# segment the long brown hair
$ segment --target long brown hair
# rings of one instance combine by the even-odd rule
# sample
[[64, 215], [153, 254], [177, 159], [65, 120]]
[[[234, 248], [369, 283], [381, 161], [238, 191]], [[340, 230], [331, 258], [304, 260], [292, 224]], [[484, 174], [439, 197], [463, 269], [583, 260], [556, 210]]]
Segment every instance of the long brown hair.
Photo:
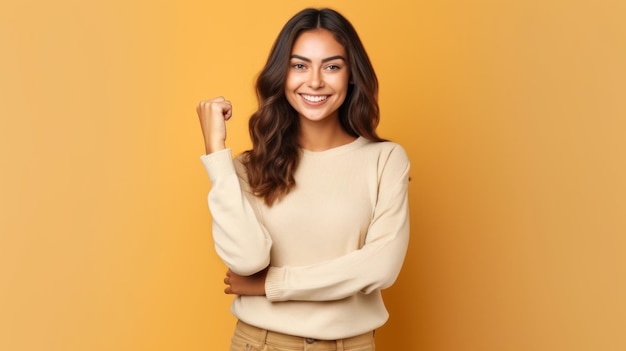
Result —
[[256, 89], [259, 107], [249, 120], [249, 129], [253, 146], [251, 150], [245, 152], [244, 159], [249, 183], [255, 195], [263, 197], [266, 204], [270, 206], [289, 192], [296, 185], [294, 176], [301, 154], [301, 148], [299, 144], [299, 121], [298, 114], [288, 102], [285, 96], [285, 83], [292, 48], [296, 39], [305, 31], [317, 29], [325, 29], [331, 32], [339, 43], [343, 45], [347, 53], [351, 80], [346, 99], [339, 109], [339, 118], [342, 128], [350, 135], [356, 137], [361, 136], [372, 141], [384, 141], [375, 133], [379, 121], [378, 90], [378, 81], [371, 63], [363, 45], [351, 23], [339, 13], [331, 9], [317, 9], [309, 8], [299, 12], [287, 22], [279, 34], [271, 50], [267, 61], [256, 82]]

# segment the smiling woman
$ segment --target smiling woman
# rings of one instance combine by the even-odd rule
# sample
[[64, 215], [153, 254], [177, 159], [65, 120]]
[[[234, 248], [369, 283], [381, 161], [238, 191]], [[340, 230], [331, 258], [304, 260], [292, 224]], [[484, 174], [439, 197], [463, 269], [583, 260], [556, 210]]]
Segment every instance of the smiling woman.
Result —
[[374, 350], [374, 330], [384, 324], [388, 317], [380, 291], [392, 285], [399, 273], [407, 248], [409, 233], [408, 193], [409, 161], [403, 148], [398, 144], [382, 140], [376, 133], [379, 116], [377, 99], [378, 83], [370, 61], [352, 25], [337, 12], [329, 9], [306, 9], [295, 15], [283, 28], [257, 81], [259, 110], [252, 115], [249, 122], [253, 148], [234, 160], [225, 145], [226, 133], [225, 122], [232, 117], [232, 104], [223, 97], [202, 101], [197, 107], [207, 152], [202, 158], [213, 186], [208, 200], [213, 219], [213, 235], [217, 252], [229, 268], [224, 279], [226, 294], [237, 294], [231, 310], [239, 320], [232, 340], [231, 351], [262, 349], [267, 344], [303, 351], [310, 343], [320, 350]]
[[[291, 57], [291, 66], [287, 74], [285, 86], [285, 95], [289, 103], [298, 113], [300, 120], [301, 128], [307, 128], [307, 131], [300, 131], [303, 136], [309, 135], [322, 123], [330, 123], [337, 133], [350, 137], [338, 124], [339, 107], [343, 104], [347, 94], [349, 79], [349, 68], [345, 59], [346, 53], [343, 47], [328, 30], [320, 29], [306, 32], [299, 37], [294, 44]], [[320, 138], [310, 138], [306, 140], [301, 140], [301, 146], [305, 149], [317, 148], [317, 144], [321, 142]], [[324, 134], [328, 135], [327, 139], [333, 137], [324, 130]], [[321, 145], [322, 150], [327, 145]], [[344, 143], [342, 139], [337, 141]], [[322, 143], [327, 144], [327, 140]]]

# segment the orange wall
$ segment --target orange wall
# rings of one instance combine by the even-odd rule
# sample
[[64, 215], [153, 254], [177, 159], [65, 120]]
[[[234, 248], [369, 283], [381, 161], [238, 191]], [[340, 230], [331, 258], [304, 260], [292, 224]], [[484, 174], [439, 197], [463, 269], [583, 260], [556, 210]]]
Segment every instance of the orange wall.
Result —
[[384, 1], [384, 6], [362, 1], [221, 1], [97, 1], [61, 0], [54, 2], [20, 1], [0, 7], [0, 350], [95, 350], [225, 350], [234, 322], [227, 309], [231, 298], [222, 294], [223, 266], [213, 253], [206, 199], [209, 183], [198, 158], [204, 148], [194, 109], [198, 100], [223, 94], [234, 102], [235, 118], [229, 125], [229, 143], [238, 153], [249, 146], [245, 121], [255, 105], [252, 84], [281, 25], [304, 6], [331, 4], [353, 21], [368, 49], [381, 79], [382, 134], [405, 145], [412, 160], [411, 205], [413, 225], [410, 253], [397, 285], [385, 292], [392, 318], [378, 333], [380, 350], [626, 350], [626, 98], [626, 4], [622, 1], [488, 1]]

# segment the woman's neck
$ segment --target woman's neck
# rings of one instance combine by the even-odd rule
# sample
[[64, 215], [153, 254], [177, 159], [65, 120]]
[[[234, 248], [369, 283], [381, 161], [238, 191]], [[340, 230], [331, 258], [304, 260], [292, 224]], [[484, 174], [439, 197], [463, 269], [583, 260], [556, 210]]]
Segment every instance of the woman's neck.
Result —
[[336, 123], [302, 123], [300, 127], [300, 134], [299, 139], [300, 145], [303, 149], [311, 151], [323, 151], [353, 142], [356, 138], [348, 134], [341, 126], [337, 119]]

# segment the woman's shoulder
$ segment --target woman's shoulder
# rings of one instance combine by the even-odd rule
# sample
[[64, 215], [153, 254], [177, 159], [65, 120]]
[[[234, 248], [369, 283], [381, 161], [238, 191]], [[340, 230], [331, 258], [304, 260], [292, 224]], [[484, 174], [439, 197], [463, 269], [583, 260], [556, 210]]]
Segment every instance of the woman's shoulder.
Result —
[[378, 154], [380, 159], [380, 156], [385, 156], [392, 157], [396, 158], [400, 160], [404, 159], [408, 160], [408, 156], [406, 151], [402, 145], [398, 143], [393, 141], [386, 140], [378, 142], [372, 141], [368, 141], [364, 146], [366, 152], [370, 152]]
[[371, 152], [376, 164], [375, 168], [380, 179], [389, 179], [402, 180], [402, 182], [408, 182], [410, 167], [410, 161], [407, 153], [403, 146], [396, 142], [390, 141], [382, 141], [380, 142], [370, 142], [365, 146], [371, 150]]

